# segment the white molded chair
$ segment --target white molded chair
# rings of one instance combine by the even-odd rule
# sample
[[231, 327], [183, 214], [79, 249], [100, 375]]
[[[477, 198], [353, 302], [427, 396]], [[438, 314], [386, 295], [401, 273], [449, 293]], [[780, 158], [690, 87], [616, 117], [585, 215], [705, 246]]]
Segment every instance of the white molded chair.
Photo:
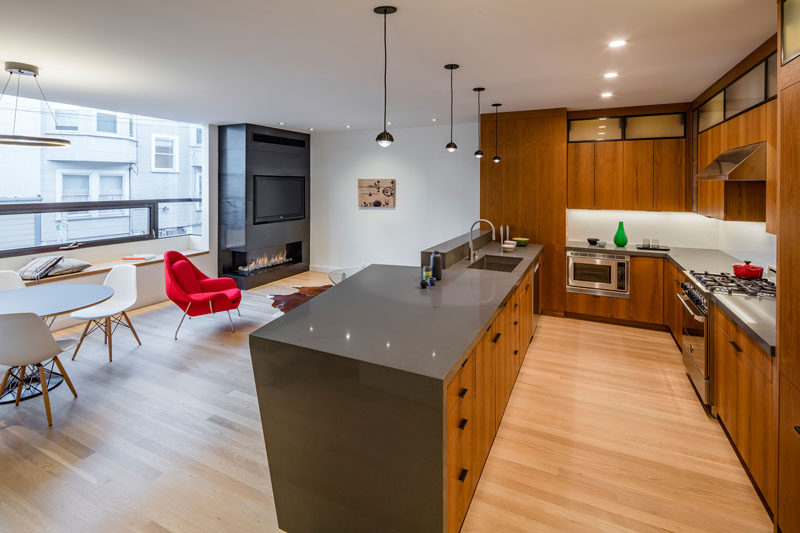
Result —
[[25, 283], [16, 271], [10, 270], [0, 270], [0, 291], [5, 290], [17, 289], [25, 287]]
[[76, 398], [77, 394], [60, 360], [57, 355], [77, 344], [74, 339], [56, 341], [43, 320], [33, 313], [0, 314], [0, 337], [2, 344], [0, 351], [0, 364], [11, 366], [6, 372], [0, 387], [0, 392], [4, 391], [12, 375], [17, 383], [16, 405], [18, 405], [24, 387], [37, 387], [35, 376], [30, 376], [27, 385], [25, 381], [26, 366], [33, 365], [39, 370], [38, 385], [41, 389], [49, 426], [53, 426], [46, 373], [42, 362], [53, 359], [64, 379]]
[[[72, 357], [73, 361], [85, 337], [99, 328], [105, 335], [105, 341], [108, 345], [109, 361], [112, 362], [112, 335], [118, 325], [130, 328], [139, 346], [141, 342], [126, 312], [136, 302], [137, 296], [136, 268], [132, 265], [118, 265], [113, 267], [106, 277], [104, 284], [115, 290], [112, 297], [105, 301], [90, 307], [73, 312], [70, 316], [74, 319], [88, 321]], [[94, 328], [89, 329], [94, 323]]]

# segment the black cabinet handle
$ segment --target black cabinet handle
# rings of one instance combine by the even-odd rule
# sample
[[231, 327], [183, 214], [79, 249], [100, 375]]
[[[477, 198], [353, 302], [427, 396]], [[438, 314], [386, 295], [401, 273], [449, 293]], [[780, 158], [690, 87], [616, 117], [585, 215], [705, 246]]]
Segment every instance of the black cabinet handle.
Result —
[[466, 395], [468, 391], [468, 389], [466, 388], [462, 388], [460, 392], [458, 394], [459, 398], [464, 398]]
[[733, 340], [729, 340], [730, 345], [738, 352], [742, 352], [742, 350]]
[[458, 477], [458, 480], [462, 482], [465, 480], [467, 475], [468, 471], [467, 469], [462, 469]]
[[795, 431], [799, 434], [800, 434], [800, 426], [794, 426]]
[[527, 291], [530, 287], [530, 284], [526, 284], [525, 290], [526, 289]]
[[492, 340], [493, 343], [497, 343], [500, 337], [501, 337], [501, 333], [497, 333], [493, 339]]
[[518, 350], [514, 350], [513, 354], [516, 355], [518, 354]]
[[467, 358], [462, 362], [461, 367], [463, 368], [466, 364], [468, 362], [469, 358]]
[[519, 323], [518, 321], [514, 321], [513, 324], [515, 326], [519, 324]]
[[515, 309], [517, 308], [519, 304], [517, 303], [514, 304], [514, 309]]
[[458, 426], [459, 428], [459, 429], [463, 430], [465, 427], [468, 421], [468, 419], [461, 419], [461, 420]]

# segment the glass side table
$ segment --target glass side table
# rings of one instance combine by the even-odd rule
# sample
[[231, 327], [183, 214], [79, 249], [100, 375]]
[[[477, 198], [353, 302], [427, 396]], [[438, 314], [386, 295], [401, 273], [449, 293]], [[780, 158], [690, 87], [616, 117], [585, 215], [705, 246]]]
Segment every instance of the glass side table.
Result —
[[365, 266], [360, 266], [356, 267], [351, 267], [340, 269], [336, 269], [329, 272], [329, 278], [334, 285], [338, 284], [350, 277], [354, 275], [365, 268]]

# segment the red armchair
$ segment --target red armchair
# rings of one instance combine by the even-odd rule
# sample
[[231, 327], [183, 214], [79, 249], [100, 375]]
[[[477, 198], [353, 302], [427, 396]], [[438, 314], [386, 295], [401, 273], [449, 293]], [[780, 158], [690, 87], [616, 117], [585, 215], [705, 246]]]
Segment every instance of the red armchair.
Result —
[[193, 265], [185, 256], [175, 251], [167, 251], [164, 255], [165, 279], [166, 296], [185, 312], [173, 337], [177, 340], [178, 332], [186, 316], [190, 317], [225, 311], [228, 315], [232, 332], [234, 329], [230, 311], [238, 308], [241, 301], [241, 292], [232, 279], [228, 278], [209, 278]]

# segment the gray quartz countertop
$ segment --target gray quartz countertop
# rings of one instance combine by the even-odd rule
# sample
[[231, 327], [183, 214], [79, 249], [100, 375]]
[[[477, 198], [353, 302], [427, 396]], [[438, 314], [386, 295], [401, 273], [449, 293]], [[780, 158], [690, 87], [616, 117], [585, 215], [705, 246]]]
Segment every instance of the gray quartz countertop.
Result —
[[529, 245], [508, 253], [501, 252], [498, 243], [494, 242], [479, 249], [480, 255], [492, 254], [523, 259], [510, 273], [466, 268], [469, 262], [465, 259], [444, 270], [443, 279], [433, 287], [419, 289], [420, 268], [410, 266], [372, 265], [254, 332], [253, 336], [332, 354], [445, 381], [452, 368], [474, 347], [499, 311], [500, 307], [542, 251], [542, 245]]
[[[609, 243], [604, 247], [591, 246], [584, 241], [568, 241], [566, 250], [603, 253], [611, 253], [640, 256], [663, 257], [670, 259], [680, 270], [719, 273], [732, 273], [733, 265], [742, 261], [717, 249], [709, 249], [674, 247], [667, 251], [638, 250], [634, 244], [621, 248]], [[775, 355], [776, 337], [776, 301], [772, 299], [714, 293], [711, 299], [732, 320], [741, 327], [768, 353]]]

